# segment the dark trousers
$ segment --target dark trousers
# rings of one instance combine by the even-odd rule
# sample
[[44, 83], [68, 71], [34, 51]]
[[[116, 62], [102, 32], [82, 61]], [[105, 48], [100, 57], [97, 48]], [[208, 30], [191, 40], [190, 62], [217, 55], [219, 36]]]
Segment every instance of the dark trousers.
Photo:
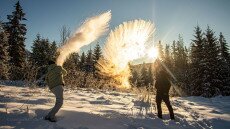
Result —
[[157, 93], [156, 98], [157, 107], [158, 115], [159, 118], [162, 118], [162, 111], [161, 107], [162, 99], [164, 101], [168, 109], [170, 114], [170, 118], [173, 119], [174, 119], [174, 114], [173, 109], [170, 103], [169, 96], [170, 95], [165, 95]]

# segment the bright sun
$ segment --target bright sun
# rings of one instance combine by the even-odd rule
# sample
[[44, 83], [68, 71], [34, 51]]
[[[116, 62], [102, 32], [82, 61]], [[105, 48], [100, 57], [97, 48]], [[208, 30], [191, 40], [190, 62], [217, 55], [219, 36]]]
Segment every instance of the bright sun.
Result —
[[153, 46], [150, 50], [149, 48], [148, 55], [151, 59], [152, 58], [156, 59], [158, 56], [158, 49], [154, 47]]

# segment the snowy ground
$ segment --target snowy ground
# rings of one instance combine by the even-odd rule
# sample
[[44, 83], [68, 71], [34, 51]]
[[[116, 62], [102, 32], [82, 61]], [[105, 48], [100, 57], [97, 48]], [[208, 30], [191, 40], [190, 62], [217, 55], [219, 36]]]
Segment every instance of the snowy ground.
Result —
[[54, 96], [45, 88], [37, 88], [33, 89], [26, 87], [0, 85], [0, 129], [10, 128], [39, 129], [118, 129], [176, 129], [198, 129], [203, 128], [226, 129], [230, 129], [230, 97], [221, 97], [221, 96], [209, 99], [200, 97], [178, 97], [172, 98], [172, 102], [176, 117], [175, 121], [170, 120], [168, 114], [167, 110], [163, 104], [164, 120], [159, 119], [156, 117], [156, 113], [154, 105], [151, 108], [153, 113], [141, 113], [140, 109], [149, 108], [147, 104], [140, 101], [139, 96], [134, 94], [117, 92], [88, 89], [66, 90], [64, 94], [65, 98], [64, 106], [57, 115], [58, 121], [57, 123], [53, 123], [43, 120], [43, 118], [54, 103]]

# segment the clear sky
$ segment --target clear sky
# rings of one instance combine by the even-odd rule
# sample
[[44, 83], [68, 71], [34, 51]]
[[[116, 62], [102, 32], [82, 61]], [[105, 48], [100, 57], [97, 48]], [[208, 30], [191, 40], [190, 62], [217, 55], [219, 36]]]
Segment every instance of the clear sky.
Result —
[[[180, 33], [184, 39], [186, 45], [190, 44], [193, 37], [194, 28], [198, 23], [204, 31], [208, 25], [215, 31], [216, 37], [222, 31], [228, 43], [230, 42], [230, 0], [20, 0], [21, 5], [26, 15], [27, 21], [25, 22], [27, 26], [26, 44], [26, 48], [30, 50], [33, 41], [38, 33], [40, 33], [42, 37], [47, 38], [52, 41], [54, 40], [58, 42], [60, 41], [60, 30], [61, 26], [66, 25], [72, 32], [88, 17], [93, 16], [108, 10], [111, 10], [112, 14], [112, 19], [110, 25], [110, 29], [112, 29], [125, 21], [137, 19], [151, 20], [156, 26], [155, 41], [162, 40], [163, 43], [171, 44], [173, 40], [177, 40]], [[0, 0], [0, 21], [7, 21], [6, 16], [14, 10], [14, 6], [17, 0]], [[104, 38], [98, 40], [102, 45], [104, 42]]]

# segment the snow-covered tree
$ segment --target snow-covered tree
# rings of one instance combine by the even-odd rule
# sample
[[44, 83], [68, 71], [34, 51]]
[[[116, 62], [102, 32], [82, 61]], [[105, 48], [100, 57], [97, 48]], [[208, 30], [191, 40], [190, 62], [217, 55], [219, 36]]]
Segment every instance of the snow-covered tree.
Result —
[[102, 55], [102, 51], [100, 46], [99, 43], [97, 43], [94, 49], [93, 54], [93, 61], [94, 63], [98, 61]]
[[219, 49], [218, 42], [214, 34], [213, 29], [212, 31], [208, 25], [205, 35], [204, 48], [204, 54], [203, 58], [204, 62], [203, 63], [204, 73], [202, 78], [201, 91], [203, 96], [207, 97], [211, 97], [217, 95], [221, 94], [220, 93], [219, 89], [221, 88], [223, 84], [222, 80], [220, 80], [220, 69], [219, 64], [220, 66], [219, 53]]
[[98, 71], [98, 70], [95, 65], [96, 65], [98, 60], [102, 57], [102, 51], [100, 46], [99, 43], [97, 43], [93, 51], [93, 72]]
[[[184, 83], [184, 85], [182, 86], [187, 86], [188, 84], [187, 78], [188, 76], [188, 60], [187, 49], [184, 45], [184, 43], [183, 39], [179, 34], [178, 42], [174, 41], [172, 45], [172, 65], [170, 66], [170, 70], [173, 72], [177, 79], [180, 83]], [[184, 87], [182, 87], [184, 88], [186, 87]]]
[[54, 60], [55, 58], [56, 60], [57, 54], [57, 45], [55, 41], [53, 41], [50, 46], [50, 53], [49, 51], [50, 58]]
[[78, 70], [79, 68], [79, 58], [80, 58], [78, 53], [72, 53], [64, 63], [64, 68], [68, 70]]
[[173, 70], [173, 60], [170, 49], [170, 45], [166, 44], [164, 51], [165, 50], [164, 54], [165, 52], [165, 55], [164, 58], [165, 56], [164, 61], [165, 65], [171, 70]]
[[225, 38], [222, 33], [222, 31], [219, 36], [220, 51], [220, 55], [223, 60], [229, 64], [230, 67], [230, 56], [228, 43], [227, 43]]
[[147, 72], [148, 72], [147, 75], [148, 84], [153, 85], [154, 83], [154, 78], [152, 68], [152, 66], [150, 65]]
[[80, 57], [78, 53], [73, 53], [72, 56], [73, 56], [73, 60], [75, 64], [77, 69], [79, 69], [79, 67]]
[[191, 57], [190, 55], [191, 60], [191, 64], [190, 75], [191, 79], [190, 84], [191, 94], [194, 95], [200, 95], [202, 94], [200, 88], [201, 90], [202, 84], [202, 79], [204, 75], [204, 56], [204, 40], [202, 31], [198, 25], [196, 28], [195, 26], [195, 32], [193, 41], [192, 39], [191, 50]]
[[160, 40], [158, 44], [157, 43], [158, 54], [159, 52], [159, 57], [160, 59], [164, 59], [164, 53], [163, 46]]
[[8, 47], [9, 47], [7, 38], [7, 34], [5, 32], [5, 30], [4, 30], [2, 25], [0, 21], [0, 79], [8, 79], [9, 75], [9, 62], [8, 62], [10, 58], [9, 59], [8, 51]]
[[172, 67], [173, 69], [171, 70], [175, 71], [175, 67], [176, 57], [177, 52], [176, 47], [176, 41], [174, 40], [171, 47], [172, 51], [171, 53], [172, 61]]
[[26, 20], [25, 18], [25, 14], [19, 2], [19, 0], [15, 5], [15, 11], [13, 11], [11, 15], [7, 15], [8, 22], [5, 22], [4, 25], [4, 29], [6, 30], [8, 38], [8, 42], [9, 46], [8, 50], [10, 58], [9, 63], [10, 61], [10, 72], [9, 70], [10, 75], [10, 79], [15, 80], [20, 80], [24, 78], [24, 74], [23, 70], [26, 65], [26, 59], [25, 40], [26, 39], [25, 37], [27, 29], [26, 30], [26, 25], [23, 23], [22, 22]]
[[85, 70], [88, 72], [91, 72], [93, 69], [93, 54], [91, 48], [89, 49], [91, 50], [88, 50], [86, 58]]
[[219, 64], [220, 70], [220, 76], [221, 74], [220, 78], [223, 82], [222, 88], [221, 86], [220, 89], [222, 93], [222, 95], [230, 95], [230, 58], [229, 49], [226, 41], [222, 33], [220, 33], [219, 37], [220, 53], [220, 66]]
[[148, 78], [148, 73], [147, 69], [145, 65], [145, 63], [143, 63], [143, 66], [141, 70], [140, 77], [140, 81], [142, 86], [148, 86], [149, 83]]
[[85, 70], [86, 57], [84, 52], [83, 51], [80, 57], [80, 59], [79, 66], [81, 70]]
[[187, 65], [188, 61], [187, 63], [188, 59], [188, 56], [186, 51], [187, 51], [186, 47], [184, 46], [184, 42], [182, 37], [181, 36], [180, 34], [179, 37], [179, 38], [176, 44], [176, 49], [175, 60], [175, 64], [176, 70], [179, 72], [183, 72], [186, 68], [187, 70]]
[[19, 0], [15, 5], [15, 11], [12, 12], [12, 14], [7, 16], [8, 22], [4, 23], [4, 26], [9, 36], [8, 37], [9, 49], [10, 61], [11, 65], [21, 68], [24, 66], [26, 57], [25, 42], [25, 37], [27, 29], [26, 30], [26, 25], [23, 23], [22, 22], [26, 20], [25, 18], [25, 14], [19, 2]]
[[50, 55], [50, 45], [48, 39], [42, 39], [40, 35], [39, 34], [36, 36], [36, 40], [35, 38], [32, 48], [32, 52], [30, 58], [33, 63], [34, 64], [38, 66], [40, 66], [47, 65], [49, 60], [50, 60], [52, 55]]

